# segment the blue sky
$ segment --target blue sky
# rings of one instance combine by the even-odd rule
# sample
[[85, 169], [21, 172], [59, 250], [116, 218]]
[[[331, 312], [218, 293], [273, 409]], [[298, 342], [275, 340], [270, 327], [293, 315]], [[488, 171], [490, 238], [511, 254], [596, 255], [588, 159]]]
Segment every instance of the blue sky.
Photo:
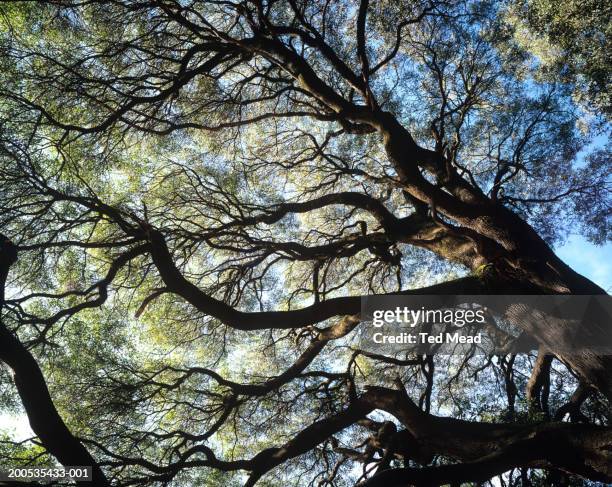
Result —
[[602, 246], [596, 246], [590, 243], [580, 236], [576, 235], [572, 235], [563, 246], [556, 248], [556, 254], [575, 270], [595, 282], [609, 292], [612, 292], [612, 244], [609, 243]]
[[[555, 251], [561, 259], [576, 271], [595, 282], [609, 293], [612, 292], [612, 244], [608, 243], [602, 246], [595, 246], [579, 235], [571, 235], [564, 245], [555, 248]], [[607, 133], [598, 135], [577, 154], [576, 158], [575, 167], [579, 168], [585, 164], [587, 156], [594, 151], [605, 147], [608, 142], [608, 138]]]

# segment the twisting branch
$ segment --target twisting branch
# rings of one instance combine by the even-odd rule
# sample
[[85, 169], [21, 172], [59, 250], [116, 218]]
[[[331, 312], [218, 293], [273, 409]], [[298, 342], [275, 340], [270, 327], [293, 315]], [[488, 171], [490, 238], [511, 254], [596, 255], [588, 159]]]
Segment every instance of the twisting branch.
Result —
[[[0, 321], [0, 359], [12, 369], [14, 382], [26, 412], [32, 429], [41, 441], [47, 451], [57, 458], [59, 462], [66, 466], [92, 466], [92, 485], [106, 487], [110, 485], [105, 475], [89, 452], [75, 436], [69, 430], [55, 407], [40, 367], [30, 352], [8, 328]], [[5, 236], [0, 234], [0, 314], [3, 309], [5, 301], [4, 296], [6, 281], [10, 267], [17, 261], [17, 248]]]

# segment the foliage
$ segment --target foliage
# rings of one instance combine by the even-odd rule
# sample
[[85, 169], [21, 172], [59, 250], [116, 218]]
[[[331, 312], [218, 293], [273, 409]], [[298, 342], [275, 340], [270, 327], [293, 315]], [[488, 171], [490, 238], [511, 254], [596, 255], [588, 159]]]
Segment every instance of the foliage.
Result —
[[517, 42], [524, 48], [538, 57], [543, 76], [553, 79], [559, 79], [576, 84], [574, 94], [578, 102], [592, 107], [596, 112], [600, 111], [609, 116], [611, 108], [610, 91], [611, 84], [610, 59], [611, 8], [608, 2], [597, 0], [590, 0], [585, 2], [571, 1], [558, 2], [547, 0], [521, 0], [510, 3], [509, 20], [514, 29]]

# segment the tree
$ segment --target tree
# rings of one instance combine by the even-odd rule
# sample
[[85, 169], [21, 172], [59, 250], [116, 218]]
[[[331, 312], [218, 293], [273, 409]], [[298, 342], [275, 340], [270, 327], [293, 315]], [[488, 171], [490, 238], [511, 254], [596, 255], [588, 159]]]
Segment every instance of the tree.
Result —
[[7, 282], [7, 299], [2, 298], [0, 359], [12, 369], [17, 391], [35, 434], [46, 450], [65, 465], [94, 465], [94, 485], [255, 485], [436, 485], [484, 482], [496, 476], [512, 485], [612, 480], [608, 402], [612, 396], [612, 358], [606, 354], [569, 353], [570, 339], [541, 323], [529, 329], [541, 345], [538, 356], [454, 357], [375, 354], [355, 346], [362, 295], [393, 292], [411, 294], [605, 294], [604, 290], [566, 265], [551, 248], [575, 227], [600, 244], [609, 238], [609, 164], [603, 147], [581, 160], [591, 136], [578, 128], [581, 112], [572, 99], [572, 80], [537, 77], [533, 63], [499, 24], [505, 6], [487, 2], [421, 1], [386, 2], [308, 1], [54, 1], [2, 4], [1, 213], [0, 284]]

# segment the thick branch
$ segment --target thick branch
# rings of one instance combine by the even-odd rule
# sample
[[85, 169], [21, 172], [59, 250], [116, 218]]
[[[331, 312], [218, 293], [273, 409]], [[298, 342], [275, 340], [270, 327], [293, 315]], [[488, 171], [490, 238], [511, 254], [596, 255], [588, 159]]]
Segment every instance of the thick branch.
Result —
[[[314, 324], [336, 316], [360, 314], [362, 296], [351, 296], [335, 298], [319, 302], [301, 309], [285, 311], [242, 312], [208, 295], [184, 277], [176, 265], [163, 236], [159, 231], [150, 230], [151, 255], [161, 277], [169, 291], [179, 295], [201, 312], [214, 317], [231, 327], [244, 330], [297, 328]], [[469, 276], [463, 278], [423, 288], [405, 291], [395, 294], [481, 294], [486, 288], [478, 277]], [[488, 292], [496, 292], [490, 288]]]
[[[93, 475], [92, 486], [106, 486], [110, 485], [101, 469], [88, 451], [70, 431], [59, 414], [50, 396], [42, 371], [33, 356], [23, 345], [16, 336], [12, 333], [0, 321], [0, 359], [12, 369], [14, 381], [26, 412], [32, 429], [40, 439], [47, 451], [56, 457], [60, 463], [66, 466], [91, 466]], [[14, 245], [0, 234], [0, 311], [4, 304], [4, 287], [10, 266], [17, 260], [17, 251]]]

